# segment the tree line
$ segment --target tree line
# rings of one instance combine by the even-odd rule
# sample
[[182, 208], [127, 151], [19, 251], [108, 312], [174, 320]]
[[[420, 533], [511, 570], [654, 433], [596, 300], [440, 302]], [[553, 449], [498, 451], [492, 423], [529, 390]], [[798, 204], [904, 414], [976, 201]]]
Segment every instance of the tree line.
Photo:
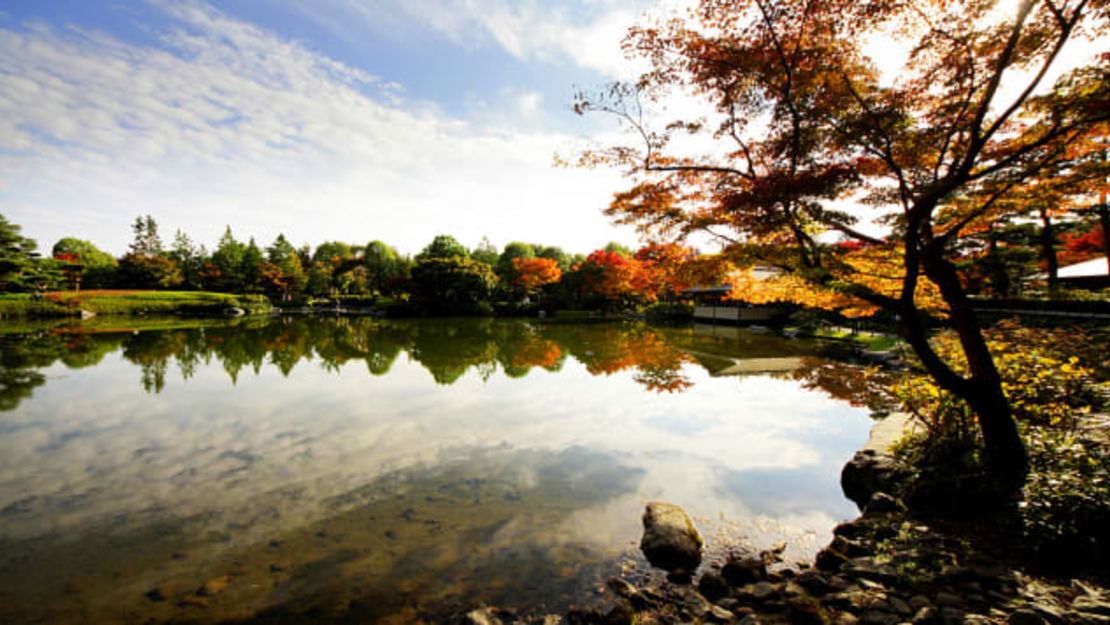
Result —
[[407, 256], [378, 239], [365, 244], [328, 241], [315, 246], [295, 246], [283, 233], [264, 248], [252, 237], [243, 242], [227, 227], [212, 251], [196, 243], [179, 229], [167, 246], [152, 216], [138, 216], [132, 226], [133, 237], [126, 254], [118, 258], [86, 240], [66, 236], [55, 243], [48, 258], [36, 254], [36, 242], [20, 235], [20, 228], [0, 216], [0, 292], [43, 292], [67, 289], [132, 289], [209, 291], [238, 294], [262, 294], [279, 303], [305, 303], [311, 300], [355, 301], [390, 300], [432, 313], [489, 312], [495, 303], [595, 309], [617, 309], [676, 297], [682, 290], [697, 284], [719, 284], [726, 278], [726, 267], [717, 259], [683, 245], [648, 243], [636, 251], [614, 242], [587, 255], [569, 253], [556, 246], [512, 241], [499, 250], [487, 239], [471, 250], [450, 235], [438, 235], [415, 256]]

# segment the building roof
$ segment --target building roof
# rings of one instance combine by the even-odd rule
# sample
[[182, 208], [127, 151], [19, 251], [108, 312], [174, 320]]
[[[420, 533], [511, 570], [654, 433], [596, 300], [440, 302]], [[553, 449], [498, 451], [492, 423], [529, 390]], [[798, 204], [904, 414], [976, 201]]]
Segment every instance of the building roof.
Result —
[[1058, 274], [1058, 278], [1075, 278], [1104, 277], [1110, 274], [1110, 269], [1108, 269], [1108, 260], [1104, 257], [1100, 257], [1092, 260], [1066, 266], [1059, 269]]

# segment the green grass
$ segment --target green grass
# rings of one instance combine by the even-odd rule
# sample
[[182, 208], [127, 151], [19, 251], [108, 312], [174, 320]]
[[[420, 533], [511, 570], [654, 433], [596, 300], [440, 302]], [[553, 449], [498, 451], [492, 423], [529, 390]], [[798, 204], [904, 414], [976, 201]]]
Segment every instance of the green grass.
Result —
[[0, 318], [6, 319], [21, 318], [41, 318], [79, 316], [82, 310], [101, 315], [138, 315], [183, 314], [214, 315], [220, 314], [229, 307], [238, 307], [250, 312], [268, 312], [270, 308], [269, 301], [260, 296], [238, 296], [213, 292], [100, 290], [94, 291], [49, 293], [42, 300], [32, 300], [28, 294], [10, 294], [0, 295]]
[[821, 327], [814, 332], [815, 337], [822, 338], [851, 341], [870, 351], [887, 351], [893, 349], [901, 340], [897, 337], [891, 335], [867, 332], [860, 332], [853, 334], [849, 329], [840, 327]]

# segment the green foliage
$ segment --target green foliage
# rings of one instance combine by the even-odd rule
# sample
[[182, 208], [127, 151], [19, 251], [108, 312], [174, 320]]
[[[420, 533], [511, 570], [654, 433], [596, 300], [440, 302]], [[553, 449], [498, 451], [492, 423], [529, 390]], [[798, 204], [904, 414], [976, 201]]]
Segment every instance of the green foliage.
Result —
[[0, 291], [17, 291], [28, 290], [35, 287], [34, 280], [34, 269], [37, 258], [35, 241], [20, 234], [21, 228], [9, 222], [0, 214]]
[[[1028, 327], [1005, 321], [984, 333], [1002, 380], [1002, 387], [1017, 419], [1029, 424], [1071, 427], [1077, 418], [1102, 406], [1108, 387], [1096, 368], [1102, 361], [1097, 341], [1092, 341], [1081, 329], [1049, 330]], [[965, 402], [939, 386], [927, 375], [908, 375], [895, 385], [893, 392], [904, 408], [918, 419], [935, 439], [958, 439], [973, 443], [975, 435], [975, 417]], [[934, 339], [934, 347], [939, 355], [954, 363], [958, 372], [965, 373], [967, 368], [954, 333], [943, 333]]]
[[409, 269], [406, 260], [399, 255], [396, 250], [383, 242], [375, 240], [367, 245], [364, 254], [364, 261], [367, 271], [367, 289], [381, 294], [394, 295], [399, 289], [399, 285], [407, 278]]
[[497, 283], [497, 276], [488, 265], [468, 258], [455, 256], [443, 258], [426, 258], [418, 261], [412, 271], [413, 294], [417, 304], [425, 310], [437, 313], [492, 313], [489, 300]]
[[492, 266], [496, 265], [500, 256], [496, 248], [493, 244], [487, 237], [483, 237], [480, 243], [471, 253], [471, 258], [479, 262]]
[[1082, 440], [1072, 433], [1048, 428], [1030, 428], [1026, 433], [1030, 454], [1031, 472], [1025, 488], [1025, 497], [1020, 507], [1024, 544], [1042, 563], [1052, 566], [1063, 566], [1073, 573], [1078, 567], [1097, 566], [1110, 569], [1110, 452], [1105, 441]]
[[465, 258], [469, 258], [469, 253], [465, 247], [453, 237], [449, 235], [437, 235], [417, 256], [417, 261], [433, 259], [442, 259], [456, 257]]
[[156, 289], [170, 288], [181, 285], [184, 279], [183, 273], [175, 261], [161, 254], [149, 256], [135, 253], [130, 253], [121, 259], [118, 270], [120, 278], [124, 285], [135, 288]]
[[149, 214], [144, 217], [137, 217], [132, 227], [134, 239], [130, 246], [130, 253], [135, 255], [150, 256], [163, 254], [163, 246], [155, 220]]

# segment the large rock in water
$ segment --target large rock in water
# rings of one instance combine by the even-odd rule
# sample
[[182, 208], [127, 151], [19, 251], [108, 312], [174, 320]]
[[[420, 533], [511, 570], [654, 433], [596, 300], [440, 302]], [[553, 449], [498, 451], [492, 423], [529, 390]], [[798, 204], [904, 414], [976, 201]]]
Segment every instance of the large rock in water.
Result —
[[893, 457], [868, 449], [859, 452], [843, 467], [841, 475], [841, 485], [845, 496], [855, 502], [862, 511], [873, 495], [880, 491], [890, 492], [896, 482], [902, 477]]
[[644, 531], [640, 545], [642, 551], [652, 565], [672, 573], [691, 574], [696, 570], [701, 561], [703, 540], [690, 517], [680, 506], [664, 502], [649, 502], [646, 507], [643, 517]]

